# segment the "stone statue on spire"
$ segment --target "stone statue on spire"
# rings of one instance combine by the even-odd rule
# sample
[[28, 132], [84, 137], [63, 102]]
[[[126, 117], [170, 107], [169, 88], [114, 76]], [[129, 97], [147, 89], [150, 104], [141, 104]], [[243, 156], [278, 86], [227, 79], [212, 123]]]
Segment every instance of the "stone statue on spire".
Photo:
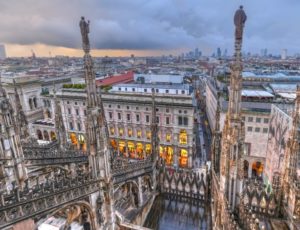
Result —
[[79, 24], [81, 32], [82, 38], [83, 49], [86, 51], [89, 51], [89, 47], [90, 47], [88, 34], [89, 32], [89, 27], [90, 21], [85, 21], [85, 18], [83, 17], [82, 16]]
[[235, 39], [238, 40], [242, 40], [243, 35], [243, 31], [244, 25], [247, 19], [247, 17], [243, 9], [243, 6], [240, 6], [240, 7], [236, 12], [234, 16], [234, 23], [236, 28], [235, 29]]

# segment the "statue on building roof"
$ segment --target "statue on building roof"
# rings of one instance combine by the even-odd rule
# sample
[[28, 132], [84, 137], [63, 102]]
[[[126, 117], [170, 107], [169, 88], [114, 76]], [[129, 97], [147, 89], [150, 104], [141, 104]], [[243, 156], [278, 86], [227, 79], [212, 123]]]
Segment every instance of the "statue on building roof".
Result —
[[243, 31], [244, 25], [247, 19], [247, 17], [243, 9], [243, 6], [240, 6], [240, 7], [236, 12], [234, 16], [234, 23], [236, 28], [235, 32], [235, 36], [236, 40], [242, 40], [243, 35]]
[[89, 27], [90, 21], [85, 21], [85, 18], [83, 17], [82, 16], [79, 24], [81, 32], [82, 38], [83, 47], [89, 47], [89, 39], [88, 35], [89, 31]]

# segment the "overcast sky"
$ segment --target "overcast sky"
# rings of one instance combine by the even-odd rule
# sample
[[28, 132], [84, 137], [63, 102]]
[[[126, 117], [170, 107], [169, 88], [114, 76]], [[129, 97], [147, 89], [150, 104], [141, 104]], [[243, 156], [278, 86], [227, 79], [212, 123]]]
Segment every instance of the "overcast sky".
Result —
[[[233, 36], [234, 32], [233, 17], [235, 10], [243, 3], [248, 19], [246, 23], [243, 49], [252, 53], [259, 53], [261, 49], [266, 48], [271, 52], [279, 54], [283, 48], [288, 49], [288, 54], [300, 53], [300, 0], [8, 0], [0, 0], [0, 43], [7, 44], [6, 48], [9, 55], [17, 56], [24, 55], [23, 51], [32, 48], [38, 53], [43, 54], [42, 50], [57, 52], [70, 52], [80, 48], [80, 33], [79, 24], [80, 16], [84, 16], [91, 21], [90, 35], [91, 45], [93, 49], [113, 50], [117, 52], [121, 50], [137, 51], [141, 54], [147, 50], [152, 50], [152, 53], [174, 53], [198, 47], [206, 53], [211, 53], [218, 47], [231, 51], [233, 47]], [[64, 49], [58, 47], [71, 48]]]

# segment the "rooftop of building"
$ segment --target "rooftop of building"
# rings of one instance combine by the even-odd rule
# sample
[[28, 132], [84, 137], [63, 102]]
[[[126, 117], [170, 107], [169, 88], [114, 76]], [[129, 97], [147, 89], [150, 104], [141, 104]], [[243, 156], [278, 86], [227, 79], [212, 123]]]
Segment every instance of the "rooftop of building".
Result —
[[129, 84], [118, 84], [113, 87], [113, 88], [118, 87], [138, 88], [145, 88], [150, 89], [148, 88], [161, 89], [175, 89], [184, 90], [188, 90], [190, 86], [187, 84], [179, 84], [175, 83], [171, 84], [153, 83], [142, 84], [136, 83], [131, 83]]
[[129, 71], [123, 74], [120, 74], [114, 75], [100, 79], [96, 79], [96, 85], [99, 86], [109, 86], [121, 83], [124, 83], [133, 82], [134, 78], [134, 75], [132, 71]]
[[281, 81], [288, 82], [300, 81], [300, 75], [286, 75], [285, 73], [277, 72], [279, 73], [267, 74], [261, 74], [250, 72], [243, 72], [242, 75], [245, 80], [259, 80], [272, 81], [276, 81], [283, 82]]

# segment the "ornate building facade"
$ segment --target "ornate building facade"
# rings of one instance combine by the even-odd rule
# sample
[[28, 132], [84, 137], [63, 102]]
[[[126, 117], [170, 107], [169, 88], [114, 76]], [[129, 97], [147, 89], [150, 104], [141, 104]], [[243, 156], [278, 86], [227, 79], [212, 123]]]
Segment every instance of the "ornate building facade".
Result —
[[[158, 133], [160, 140], [160, 156], [165, 158], [168, 166], [186, 168], [192, 168], [193, 160], [195, 153], [195, 136], [194, 109], [192, 101], [192, 93], [187, 85], [175, 84], [170, 85], [148, 84], [143, 85], [137, 84], [124, 84], [115, 86], [108, 92], [102, 92], [102, 99], [107, 120], [111, 146], [116, 154], [121, 155], [135, 159], [142, 159], [151, 153], [151, 143], [152, 99], [151, 93], [152, 87], [155, 91], [156, 113], [159, 129]], [[76, 89], [62, 89], [56, 93], [57, 100], [60, 100], [61, 109], [64, 123], [70, 142], [77, 148], [86, 150], [86, 122], [87, 116], [86, 101], [86, 93], [82, 90]], [[45, 119], [34, 123], [35, 134], [38, 139], [51, 141], [54, 136], [55, 130], [53, 122]], [[54, 95], [51, 94], [45, 98], [53, 105], [48, 109], [51, 113], [54, 120], [56, 116], [55, 110]]]

